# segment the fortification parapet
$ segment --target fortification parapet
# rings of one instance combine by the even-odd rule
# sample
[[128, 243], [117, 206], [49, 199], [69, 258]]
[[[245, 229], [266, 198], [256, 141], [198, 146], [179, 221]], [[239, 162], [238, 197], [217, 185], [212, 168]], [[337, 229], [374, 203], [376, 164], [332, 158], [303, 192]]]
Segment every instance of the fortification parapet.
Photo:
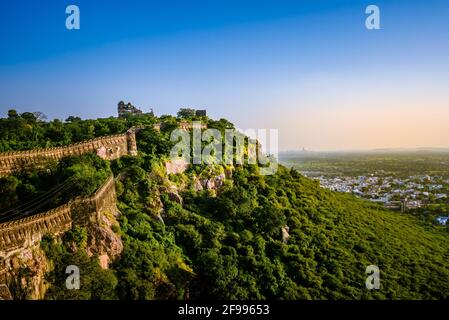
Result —
[[92, 195], [87, 197], [79, 197], [65, 204], [46, 212], [21, 219], [0, 224], [0, 259], [6, 259], [18, 251], [35, 245], [39, 243], [45, 234], [49, 234], [57, 236], [72, 228], [72, 226], [84, 226], [101, 221], [101, 215], [107, 211], [117, 211], [116, 204], [115, 182], [112, 176]]
[[135, 130], [128, 130], [126, 133], [96, 138], [66, 146], [58, 147], [54, 147], [43, 149], [8, 152], [0, 153], [0, 176], [4, 176], [10, 174], [15, 171], [19, 171], [31, 167], [42, 167], [49, 159], [58, 160], [66, 156], [84, 154], [90, 152], [95, 152], [104, 159], [109, 160], [113, 160], [125, 155], [137, 155], [137, 147], [135, 135]]

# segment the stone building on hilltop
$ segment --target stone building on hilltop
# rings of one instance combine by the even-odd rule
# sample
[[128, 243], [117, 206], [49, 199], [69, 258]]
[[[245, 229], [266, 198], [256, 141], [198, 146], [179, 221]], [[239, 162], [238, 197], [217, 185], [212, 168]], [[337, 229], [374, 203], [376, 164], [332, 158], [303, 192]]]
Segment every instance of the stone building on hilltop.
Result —
[[[129, 102], [126, 104], [122, 101], [121, 100], [118, 104], [118, 116], [119, 118], [123, 118], [129, 115], [143, 115], [144, 113], [139, 109], [133, 105]], [[148, 114], [154, 116], [153, 110], [151, 108], [151, 112], [144, 114]]]

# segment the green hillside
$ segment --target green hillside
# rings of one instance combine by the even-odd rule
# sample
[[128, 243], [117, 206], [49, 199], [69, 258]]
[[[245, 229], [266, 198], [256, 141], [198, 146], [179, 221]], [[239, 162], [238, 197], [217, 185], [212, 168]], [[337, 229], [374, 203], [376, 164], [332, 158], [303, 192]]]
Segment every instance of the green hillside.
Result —
[[[68, 250], [70, 240], [82, 244], [85, 238], [82, 230], [73, 230], [63, 243], [55, 244], [46, 239], [42, 245], [55, 266], [55, 272], [47, 278], [51, 286], [46, 298], [99, 299], [392, 299], [441, 299], [449, 297], [449, 235], [444, 229], [422, 224], [412, 216], [384, 210], [372, 203], [347, 195], [334, 193], [319, 187], [316, 182], [281, 166], [276, 174], [263, 177], [256, 166], [248, 165], [232, 168], [221, 166], [194, 165], [184, 173], [167, 175], [164, 165], [170, 149], [169, 134], [176, 122], [174, 117], [117, 119], [59, 122], [44, 122], [37, 119], [23, 119], [18, 115], [1, 121], [1, 126], [28, 128], [26, 132], [1, 130], [0, 145], [3, 150], [21, 149], [25, 146], [42, 147], [76, 141], [81, 137], [121, 132], [132, 125], [159, 121], [168, 123], [161, 132], [146, 128], [137, 135], [139, 153], [137, 157], [124, 157], [110, 163], [110, 169], [118, 179], [116, 185], [120, 218], [120, 232], [125, 250], [109, 271], [100, 270], [96, 262], [80, 251], [74, 254]], [[65, 167], [57, 166], [58, 174], [82, 179], [83, 185], [98, 184], [95, 171], [101, 176], [109, 170], [109, 166], [89, 157], [77, 158], [67, 173]], [[64, 266], [74, 262], [88, 270], [82, 289], [70, 296], [64, 291]], [[370, 264], [380, 267], [380, 290], [369, 290], [365, 287], [366, 269]], [[22, 187], [16, 191], [39, 188], [39, 170], [26, 175], [26, 181], [21, 174], [14, 177]], [[198, 181], [215, 179], [227, 175], [217, 188], [199, 188]], [[221, 129], [232, 125], [225, 120], [216, 121], [202, 118], [209, 126]], [[7, 191], [11, 199], [11, 178], [1, 178], [0, 193]], [[90, 173], [90, 179], [83, 179], [78, 169]], [[282, 230], [288, 226], [289, 237], [283, 239]]]
[[[235, 170], [233, 179], [226, 184], [215, 198], [205, 191], [198, 192], [187, 191], [182, 194], [184, 200], [183, 207], [162, 196], [165, 209], [165, 227], [160, 226], [160, 222], [148, 221], [141, 214], [145, 199], [141, 194], [151, 179], [151, 173], [141, 171], [141, 176], [133, 175], [126, 179], [120, 199], [122, 212], [133, 212], [131, 217], [126, 216], [125, 231], [139, 253], [145, 243], [135, 233], [135, 229], [148, 228], [156, 239], [162, 235], [174, 241], [175, 247], [155, 258], [157, 264], [181, 247], [184, 260], [193, 272], [188, 286], [184, 287], [186, 280], [176, 284], [177, 276], [170, 277], [171, 267], [170, 263], [163, 271], [174, 284], [177, 290], [190, 291], [190, 297], [232, 299], [414, 299], [447, 298], [449, 291], [449, 275], [448, 264], [449, 252], [448, 235], [444, 230], [425, 226], [412, 217], [395, 212], [384, 211], [367, 202], [354, 197], [337, 194], [320, 188], [312, 181], [284, 168], [274, 176], [262, 177], [249, 167]], [[365, 286], [365, 268], [370, 265], [378, 265], [381, 272], [381, 290], [367, 290]], [[290, 237], [287, 243], [282, 242], [281, 229], [286, 224], [289, 228]], [[129, 265], [118, 264], [117, 269], [128, 268], [140, 270], [141, 265], [135, 265], [133, 260]], [[139, 192], [135, 199], [128, 198], [137, 184]], [[131, 282], [127, 288], [134, 288], [139, 284]], [[128, 298], [130, 293], [125, 290], [122, 298]], [[160, 242], [155, 242], [156, 249], [160, 247]]]

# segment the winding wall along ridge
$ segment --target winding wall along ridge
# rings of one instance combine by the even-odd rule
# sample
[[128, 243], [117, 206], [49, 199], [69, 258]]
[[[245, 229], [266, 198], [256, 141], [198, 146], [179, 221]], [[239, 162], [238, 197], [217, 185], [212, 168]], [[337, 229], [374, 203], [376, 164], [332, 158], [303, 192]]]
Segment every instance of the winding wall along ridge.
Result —
[[76, 155], [81, 155], [90, 152], [95, 152], [104, 159], [113, 160], [125, 155], [137, 155], [137, 149], [135, 131], [133, 127], [125, 133], [96, 138], [66, 146], [32, 150], [18, 151], [13, 151], [0, 153], [0, 176], [5, 176], [17, 171], [33, 167], [43, 167], [48, 160], [59, 160], [65, 156]]
[[21, 219], [4, 223], [0, 223], [0, 259], [5, 259], [12, 255], [19, 250], [38, 244], [45, 234], [58, 235], [67, 231], [75, 225], [84, 226], [90, 223], [100, 222], [100, 215], [108, 211], [117, 211], [116, 206], [115, 182], [112, 175], [93, 195], [85, 197], [78, 197], [58, 207], [45, 212]]

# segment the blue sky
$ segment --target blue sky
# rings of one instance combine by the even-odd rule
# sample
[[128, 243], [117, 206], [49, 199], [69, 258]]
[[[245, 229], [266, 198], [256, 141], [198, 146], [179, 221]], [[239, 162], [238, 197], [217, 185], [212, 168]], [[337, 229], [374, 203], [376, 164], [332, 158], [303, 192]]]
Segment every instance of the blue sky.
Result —
[[[116, 113], [116, 105], [119, 100], [129, 101], [145, 110], [153, 107], [156, 114], [174, 114], [182, 106], [206, 108], [210, 116], [228, 118], [241, 128], [279, 128], [281, 149], [309, 148], [314, 149], [348, 149], [359, 148], [431, 146], [449, 147], [449, 132], [442, 120], [449, 117], [449, 0], [415, 1], [411, 0], [369, 1], [322, 0], [308, 1], [218, 0], [202, 1], [19, 1], [0, 0], [0, 113], [5, 114], [10, 107], [20, 111], [43, 111], [50, 118], [65, 118], [70, 115], [78, 115], [84, 118], [107, 117]], [[78, 5], [81, 12], [81, 30], [70, 31], [65, 28], [65, 7], [70, 4]], [[365, 25], [365, 7], [370, 4], [379, 5], [381, 12], [381, 30], [366, 30]]]

